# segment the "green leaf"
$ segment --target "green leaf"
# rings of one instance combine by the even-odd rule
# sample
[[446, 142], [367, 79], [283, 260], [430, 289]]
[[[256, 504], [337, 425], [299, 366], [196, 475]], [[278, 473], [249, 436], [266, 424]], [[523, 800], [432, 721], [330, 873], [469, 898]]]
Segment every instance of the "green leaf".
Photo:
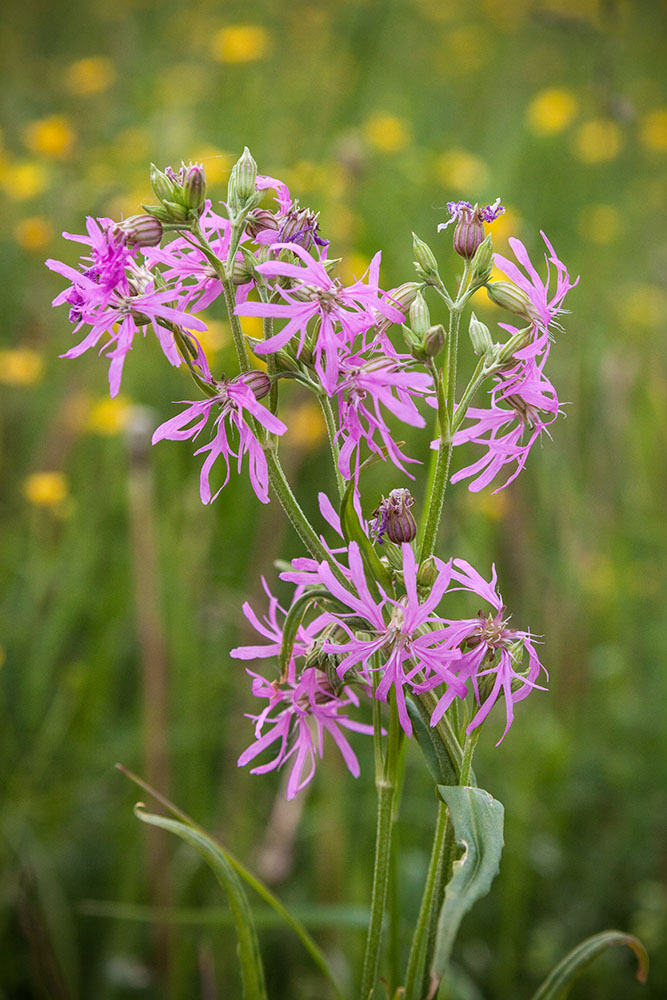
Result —
[[456, 841], [463, 849], [463, 854], [453, 865], [453, 874], [446, 890], [444, 903], [439, 917], [436, 946], [431, 971], [432, 979], [439, 982], [444, 976], [460, 922], [476, 901], [486, 895], [498, 870], [503, 846], [503, 806], [487, 792], [476, 787], [438, 785], [438, 793], [448, 807]]
[[646, 983], [649, 963], [648, 955], [642, 943], [634, 936], [615, 930], [603, 931], [583, 941], [566, 956], [553, 970], [534, 995], [532, 1000], [563, 1000], [568, 994], [573, 983], [581, 974], [602, 952], [611, 947], [627, 945], [634, 951], [638, 962], [636, 977], [640, 983]]
[[[436, 784], [456, 781], [456, 773], [438, 732], [428, 725], [428, 714], [419, 701], [413, 702], [412, 698], [408, 698], [406, 703], [409, 717], [413, 725], [413, 731], [422, 752], [427, 767]], [[434, 741], [438, 739], [438, 744]]]
[[145, 812], [140, 804], [135, 807], [135, 815], [145, 823], [171, 831], [195, 848], [213, 871], [226, 894], [235, 924], [238, 938], [238, 949], [244, 1000], [267, 1000], [262, 961], [251, 912], [244, 890], [234, 870], [216, 844], [202, 832], [175, 820]]
[[342, 499], [340, 512], [341, 528], [345, 539], [348, 543], [353, 540], [358, 543], [363, 561], [369, 571], [371, 578], [379, 583], [387, 594], [391, 594], [393, 590], [393, 581], [389, 569], [382, 563], [364, 530], [354, 506], [354, 480], [351, 480]]
[[298, 630], [310, 605], [322, 599], [331, 598], [327, 590], [308, 590], [292, 604], [286, 616], [283, 628], [283, 637], [279, 657], [279, 665], [282, 677], [286, 676]]

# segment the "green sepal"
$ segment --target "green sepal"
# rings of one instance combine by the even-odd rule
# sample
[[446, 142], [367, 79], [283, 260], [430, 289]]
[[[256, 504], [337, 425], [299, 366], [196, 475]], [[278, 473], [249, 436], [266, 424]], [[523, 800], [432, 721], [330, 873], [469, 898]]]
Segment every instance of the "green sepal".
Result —
[[439, 983], [445, 974], [456, 935], [462, 919], [478, 899], [487, 894], [498, 871], [503, 845], [503, 829], [504, 807], [487, 792], [476, 787], [438, 785], [438, 793], [447, 806], [456, 841], [463, 849], [463, 854], [452, 866], [452, 877], [446, 889], [445, 898], [439, 917], [435, 950], [431, 968], [432, 983]]
[[359, 545], [361, 556], [373, 580], [377, 581], [388, 595], [393, 592], [393, 583], [392, 576], [388, 568], [382, 563], [368, 537], [364, 531], [358, 515], [354, 507], [354, 480], [351, 480], [342, 498], [340, 512], [341, 527], [345, 540], [348, 544], [354, 540]]
[[641, 941], [632, 935], [615, 930], [608, 930], [595, 935], [583, 941], [569, 953], [552, 971], [544, 982], [533, 996], [532, 1000], [563, 1000], [568, 994], [574, 982], [581, 974], [602, 952], [611, 947], [627, 945], [633, 950], [637, 958], [638, 966], [635, 978], [641, 983], [645, 983], [648, 975], [649, 959], [645, 948]]
[[202, 832], [175, 820], [145, 812], [140, 803], [133, 812], [143, 822], [172, 832], [196, 849], [212, 870], [226, 894], [238, 935], [238, 952], [244, 1000], [267, 1000], [262, 960], [251, 911], [245, 892], [236, 873], [217, 845]]
[[279, 665], [281, 673], [281, 677], [285, 677], [287, 674], [294, 644], [296, 640], [297, 632], [310, 605], [322, 599], [331, 599], [329, 592], [323, 589], [307, 591], [292, 604], [286, 616], [283, 628], [283, 635], [279, 657]]

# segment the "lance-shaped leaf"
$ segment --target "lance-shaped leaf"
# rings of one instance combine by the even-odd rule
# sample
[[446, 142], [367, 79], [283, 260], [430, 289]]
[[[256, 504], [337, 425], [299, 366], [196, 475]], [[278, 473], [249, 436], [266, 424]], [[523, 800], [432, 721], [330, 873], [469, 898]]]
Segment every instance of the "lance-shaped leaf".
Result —
[[283, 634], [279, 658], [279, 664], [282, 678], [287, 675], [294, 645], [297, 636], [298, 630], [309, 607], [319, 600], [330, 598], [328, 591], [321, 589], [307, 591], [292, 604], [286, 616], [283, 628]]
[[647, 952], [642, 943], [634, 936], [615, 930], [603, 931], [583, 941], [566, 956], [553, 970], [534, 995], [532, 1000], [563, 1000], [568, 994], [574, 982], [581, 974], [602, 952], [611, 947], [627, 945], [634, 951], [638, 962], [636, 977], [640, 983], [646, 983], [649, 961]]
[[341, 528], [345, 539], [348, 543], [353, 540], [358, 543], [363, 561], [370, 574], [371, 582], [376, 580], [387, 594], [393, 593], [393, 583], [391, 574], [388, 568], [382, 563], [364, 530], [354, 505], [354, 481], [352, 480], [345, 491], [341, 504], [340, 512]]
[[200, 831], [175, 820], [145, 812], [140, 804], [135, 807], [135, 815], [145, 823], [171, 831], [195, 848], [213, 871], [226, 894], [237, 932], [238, 950], [244, 1000], [267, 1000], [262, 961], [251, 912], [245, 892], [235, 872], [216, 844]]
[[438, 793], [448, 807], [456, 841], [463, 849], [463, 854], [453, 865], [453, 874], [447, 888], [438, 924], [436, 946], [431, 969], [432, 984], [437, 984], [444, 976], [460, 922], [476, 901], [488, 893], [492, 882], [498, 872], [503, 845], [504, 807], [487, 792], [476, 787], [438, 785]]

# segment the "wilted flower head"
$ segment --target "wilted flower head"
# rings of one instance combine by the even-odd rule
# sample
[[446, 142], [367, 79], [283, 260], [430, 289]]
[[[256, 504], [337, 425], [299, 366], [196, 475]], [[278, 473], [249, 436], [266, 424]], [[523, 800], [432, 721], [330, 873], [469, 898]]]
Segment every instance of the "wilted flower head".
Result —
[[416, 537], [417, 529], [415, 520], [410, 508], [414, 505], [414, 499], [407, 488], [398, 488], [391, 491], [388, 498], [383, 497], [377, 508], [373, 511], [374, 523], [370, 529], [378, 543], [382, 544], [384, 534], [395, 544], [410, 542]]

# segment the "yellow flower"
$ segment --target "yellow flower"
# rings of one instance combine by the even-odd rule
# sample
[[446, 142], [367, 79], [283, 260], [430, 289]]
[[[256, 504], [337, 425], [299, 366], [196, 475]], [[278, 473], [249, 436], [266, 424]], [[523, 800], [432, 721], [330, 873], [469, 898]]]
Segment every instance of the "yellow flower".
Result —
[[465, 497], [468, 507], [472, 510], [479, 513], [490, 521], [501, 521], [507, 516], [509, 509], [509, 497], [506, 491], [502, 491], [494, 494], [485, 492], [473, 493], [467, 490]]
[[209, 185], [228, 181], [229, 173], [235, 161], [235, 157], [216, 148], [217, 147], [207, 146], [195, 151], [189, 158], [194, 162], [201, 162], [204, 167], [208, 186]]
[[591, 120], [583, 124], [578, 128], [574, 138], [574, 151], [578, 158], [585, 163], [594, 164], [605, 162], [614, 159], [620, 151], [623, 141], [623, 137], [618, 124], [610, 119], [599, 118]]
[[33, 122], [24, 129], [24, 140], [26, 145], [32, 152], [55, 158], [64, 158], [71, 152], [76, 136], [65, 116], [54, 115], [47, 118]]
[[129, 399], [123, 396], [119, 396], [114, 398], [104, 397], [93, 404], [88, 417], [88, 429], [92, 432], [104, 436], [112, 436], [122, 432], [127, 426], [132, 405]]
[[14, 227], [14, 235], [18, 244], [25, 249], [30, 250], [41, 250], [49, 243], [53, 235], [53, 230], [51, 224], [47, 219], [38, 216], [25, 218], [16, 223]]
[[286, 421], [289, 429], [288, 433], [290, 444], [299, 449], [307, 449], [316, 447], [326, 436], [326, 427], [320, 407], [314, 401], [309, 400], [289, 411]]
[[597, 245], [605, 245], [611, 243], [618, 237], [621, 227], [621, 219], [619, 211], [614, 205], [606, 204], [595, 204], [585, 207], [580, 213], [578, 219], [578, 228], [580, 233], [584, 238]]
[[241, 321], [244, 334], [250, 338], [256, 340], [263, 340], [263, 322], [261, 317], [257, 316], [243, 316]]
[[658, 329], [664, 324], [664, 317], [667, 310], [667, 293], [658, 285], [634, 283], [626, 286], [617, 291], [615, 295], [616, 307], [629, 333], [652, 327]]
[[440, 182], [447, 188], [451, 188], [468, 194], [484, 186], [487, 180], [489, 171], [485, 162], [480, 158], [463, 150], [453, 149], [441, 155], [437, 162], [437, 170]]
[[578, 103], [574, 94], [569, 90], [554, 88], [550, 88], [541, 91], [532, 99], [526, 111], [526, 119], [528, 128], [534, 133], [540, 135], [552, 135], [562, 131], [571, 123], [577, 112]]
[[207, 330], [203, 331], [192, 331], [193, 336], [198, 340], [207, 358], [223, 349], [230, 342], [230, 333], [228, 324], [221, 321], [211, 319], [201, 316], [207, 325]]
[[44, 361], [40, 354], [32, 349], [19, 347], [12, 349], [0, 351], [0, 382], [12, 386], [26, 386], [34, 384], [42, 378], [44, 367]]
[[409, 124], [406, 120], [388, 113], [379, 112], [370, 116], [364, 124], [364, 132], [369, 143], [378, 151], [388, 153], [398, 152], [405, 148], [410, 142]]
[[67, 479], [62, 473], [51, 471], [33, 473], [24, 480], [23, 491], [27, 501], [37, 507], [54, 508], [61, 506], [69, 495], [69, 488]]
[[643, 144], [649, 149], [660, 152], [667, 152], [667, 109], [662, 108], [653, 110], [644, 116], [641, 122], [640, 131], [640, 138]]
[[243, 63], [262, 59], [267, 52], [270, 41], [268, 32], [259, 25], [240, 25], [221, 28], [214, 36], [212, 42], [212, 53], [216, 60], [227, 63]]
[[338, 270], [343, 280], [346, 284], [350, 284], [357, 280], [361, 279], [370, 263], [368, 257], [357, 252], [353, 252], [346, 255], [341, 264]]
[[8, 197], [18, 201], [30, 200], [42, 194], [48, 186], [48, 173], [45, 167], [41, 164], [30, 161], [23, 161], [8, 167], [3, 176], [3, 186]]
[[65, 73], [65, 84], [70, 93], [77, 95], [88, 95], [98, 93], [107, 89], [116, 80], [116, 72], [111, 60], [102, 56], [79, 59], [70, 65]]

